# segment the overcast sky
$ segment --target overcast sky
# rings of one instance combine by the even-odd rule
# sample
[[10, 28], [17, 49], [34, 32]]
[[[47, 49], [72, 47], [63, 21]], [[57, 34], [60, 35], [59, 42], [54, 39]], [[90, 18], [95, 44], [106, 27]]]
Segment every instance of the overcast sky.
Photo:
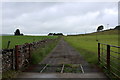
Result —
[[[9, 33], [13, 34], [17, 28], [20, 29], [21, 32], [25, 34], [46, 34], [50, 32], [63, 32], [64, 34], [77, 33], [85, 33], [92, 32], [96, 31], [98, 25], [104, 25], [106, 30], [106, 28], [114, 28], [117, 24], [118, 26], [118, 3], [116, 2], [77, 2], [73, 3], [75, 2], [4, 2], [2, 5], [2, 33], [5, 34], [9, 34]], [[109, 24], [108, 26], [106, 25]]]

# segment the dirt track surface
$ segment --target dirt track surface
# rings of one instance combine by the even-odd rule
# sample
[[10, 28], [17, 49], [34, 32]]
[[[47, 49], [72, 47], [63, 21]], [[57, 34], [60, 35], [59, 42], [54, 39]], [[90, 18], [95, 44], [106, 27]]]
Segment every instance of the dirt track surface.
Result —
[[67, 43], [63, 40], [62, 39], [59, 43], [54, 49], [41, 63], [44, 64], [55, 64], [53, 65], [58, 64], [85, 64], [83, 65], [88, 64], [80, 55], [79, 52], [78, 52]]

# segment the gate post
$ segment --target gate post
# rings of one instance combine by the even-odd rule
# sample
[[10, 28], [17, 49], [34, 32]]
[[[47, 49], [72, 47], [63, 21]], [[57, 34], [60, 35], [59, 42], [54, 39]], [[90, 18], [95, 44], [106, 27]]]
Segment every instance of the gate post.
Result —
[[19, 54], [18, 51], [19, 46], [17, 44], [15, 47], [15, 70], [18, 70], [19, 66], [18, 60], [19, 62], [18, 57]]
[[11, 53], [12, 57], [12, 70], [16, 69], [15, 68], [14, 65], [15, 67], [14, 62], [14, 57], [15, 59], [14, 53], [15, 55], [14, 49], [11, 49], [12, 55]]
[[98, 43], [98, 63], [100, 63], [100, 43]]
[[107, 69], [110, 70], [110, 45], [107, 45]]

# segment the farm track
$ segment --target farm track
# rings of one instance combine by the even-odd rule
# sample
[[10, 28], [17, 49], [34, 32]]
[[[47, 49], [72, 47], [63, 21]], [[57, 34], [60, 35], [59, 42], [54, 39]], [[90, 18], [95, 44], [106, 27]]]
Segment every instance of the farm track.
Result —
[[[81, 78], [82, 77], [85, 78], [106, 78], [106, 77], [99, 69], [95, 67], [90, 65], [90, 64], [86, 62], [80, 54], [79, 52], [78, 52], [73, 48], [66, 42], [65, 42], [62, 38], [58, 44], [48, 56], [41, 62], [39, 64], [30, 66], [29, 68], [24, 71], [23, 72], [20, 76], [17, 77], [20, 78], [34, 78], [35, 76], [35, 75], [39, 75], [39, 76], [36, 76], [37, 78], [43, 78], [44, 75], [44, 78], [65, 78], [65, 77], [68, 78], [64, 75], [71, 75], [73, 79], [74, 77], [79, 78]], [[70, 69], [70, 67], [67, 67], [66, 64], [74, 65], [77, 66], [75, 65], [79, 66], [75, 68], [77, 72], [72, 71], [70, 72], [66, 72], [65, 69], [68, 68]], [[45, 77], [45, 73], [47, 75], [54, 74], [51, 76]], [[55, 71], [59, 68], [61, 70], [57, 71]], [[60, 76], [58, 75], [59, 73], [60, 75]], [[80, 74], [82, 76], [80, 77]], [[84, 75], [86, 77], [83, 77]], [[42, 75], [43, 73], [43, 76], [41, 76]], [[56, 76], [57, 73], [57, 77]]]
[[88, 65], [88, 63], [80, 56], [79, 52], [78, 52], [73, 48], [67, 44], [64, 40], [61, 40], [59, 43], [49, 55], [39, 64], [50, 64], [54, 65], [59, 64], [81, 64]]

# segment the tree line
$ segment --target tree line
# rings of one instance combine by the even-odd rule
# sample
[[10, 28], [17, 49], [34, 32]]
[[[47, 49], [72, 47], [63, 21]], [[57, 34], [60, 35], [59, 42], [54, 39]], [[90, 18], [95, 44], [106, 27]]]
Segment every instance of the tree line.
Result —
[[[49, 33], [48, 36], [63, 36], [63, 33]], [[20, 36], [18, 35], [22, 36], [24, 35], [22, 32], [21, 34], [19, 29], [16, 29], [15, 33], [14, 31], [14, 35]], [[104, 28], [103, 24], [102, 26], [101, 24], [99, 27], [98, 25], [97, 32], [98, 32], [103, 30]], [[115, 29], [120, 30], [120, 25], [119, 25], [114, 28]]]

